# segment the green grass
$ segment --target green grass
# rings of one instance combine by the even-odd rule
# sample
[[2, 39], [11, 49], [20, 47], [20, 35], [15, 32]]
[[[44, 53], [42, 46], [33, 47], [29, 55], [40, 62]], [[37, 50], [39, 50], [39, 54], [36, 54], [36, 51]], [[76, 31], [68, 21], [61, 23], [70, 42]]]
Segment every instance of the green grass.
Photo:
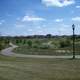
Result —
[[0, 51], [3, 49], [10, 47], [12, 47], [8, 44], [3, 43], [5, 42], [0, 42]]
[[[15, 53], [23, 54], [34, 55], [58, 55], [56, 56], [61, 55], [72, 55], [72, 47], [65, 48], [53, 49], [43, 49], [33, 48], [29, 48], [26, 46], [21, 46], [13, 50]], [[80, 53], [80, 47], [77, 46], [76, 49], [76, 55], [79, 55]]]
[[70, 60], [66, 59], [43, 59], [27, 58], [14, 58], [2, 56], [0, 56], [0, 80], [80, 80], [80, 60], [77, 59], [73, 60], [69, 59]]
[[2, 77], [0, 77], [0, 80], [9, 80]]
[[[62, 39], [54, 39], [54, 38], [53, 39], [29, 39], [32, 40], [33, 44], [32, 48], [28, 48], [27, 44], [24, 44], [25, 45], [21, 44], [19, 45], [19, 47], [15, 49], [14, 52], [16, 52], [16, 53], [21, 53], [21, 54], [28, 54], [28, 55], [72, 55], [72, 49], [73, 47], [72, 47], [72, 41], [71, 41], [71, 45], [70, 46], [65, 46], [66, 47], [60, 48], [60, 45], [59, 45], [60, 40], [62, 40]], [[75, 50], [76, 50], [76, 53], [77, 55], [80, 55], [80, 42], [78, 41], [75, 42]], [[48, 48], [45, 48], [46, 46], [42, 45], [43, 44], [45, 43], [48, 44], [49, 42], [51, 42]], [[40, 44], [37, 44], [36, 41], [39, 41], [40, 42]], [[46, 49], [45, 49], [40, 48], [41, 46]], [[36, 48], [34, 47], [35, 44], [37, 46]], [[59, 50], [61, 50], [59, 51]], [[60, 52], [60, 51], [62, 51]]]
[[[63, 40], [63, 38], [59, 39], [55, 38], [52, 38], [48, 39], [50, 38], [43, 39], [45, 38], [41, 39], [37, 39], [36, 38], [32, 39], [27, 39], [25, 44], [21, 43], [15, 45], [18, 45], [19, 47], [13, 50], [15, 53], [23, 54], [34, 55], [72, 55], [72, 40], [70, 40], [71, 44], [71, 45], [63, 47], [64, 48], [61, 48], [59, 43], [60, 43], [61, 40]], [[79, 55], [80, 55], [80, 41], [76, 40], [75, 45], [76, 47], [75, 51], [76, 49], [76, 54]], [[27, 44], [27, 41], [30, 41], [28, 40], [32, 41], [33, 45], [32, 43], [32, 48], [29, 48]], [[49, 43], [51, 44], [48, 44]]]
[[12, 57], [4, 56], [0, 54], [0, 61], [15, 61], [16, 59], [16, 57]]

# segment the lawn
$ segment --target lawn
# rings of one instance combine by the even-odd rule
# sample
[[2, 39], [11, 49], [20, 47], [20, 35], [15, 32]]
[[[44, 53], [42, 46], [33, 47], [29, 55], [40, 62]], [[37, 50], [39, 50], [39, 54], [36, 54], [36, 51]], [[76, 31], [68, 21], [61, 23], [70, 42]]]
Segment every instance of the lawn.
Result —
[[27, 58], [18, 58], [10, 57], [0, 56], [0, 80], [80, 80], [80, 60], [78, 59], [73, 60], [69, 59], [43, 59]]

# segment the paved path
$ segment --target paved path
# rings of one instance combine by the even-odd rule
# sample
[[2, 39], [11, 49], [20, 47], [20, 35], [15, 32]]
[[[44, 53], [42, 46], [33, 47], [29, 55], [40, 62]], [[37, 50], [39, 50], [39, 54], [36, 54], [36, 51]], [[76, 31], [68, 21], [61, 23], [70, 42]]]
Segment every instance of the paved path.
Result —
[[[18, 57], [22, 57], [27, 58], [25, 57], [32, 58], [72, 58], [72, 56], [51, 56], [39, 55], [27, 55], [21, 54], [17, 54], [11, 51], [15, 48], [19, 46], [14, 45], [11, 43], [9, 44], [12, 46], [1, 51], [1, 54], [7, 56], [13, 56]], [[80, 55], [76, 55], [76, 58], [80, 58]]]
[[19, 46], [14, 45], [11, 43], [9, 44], [11, 47], [4, 49], [1, 51], [1, 54], [7, 56], [13, 56], [15, 53], [11, 51], [15, 48]]
[[[26, 55], [22, 54], [24, 55], [20, 54], [14, 54], [14, 56], [18, 57], [22, 57], [27, 58], [25, 57], [32, 58], [64, 58], [62, 59], [66, 58], [65, 59], [74, 57], [72, 56], [50, 56], [46, 55], [48, 56], [42, 55]], [[80, 55], [76, 55], [76, 58], [80, 58]]]

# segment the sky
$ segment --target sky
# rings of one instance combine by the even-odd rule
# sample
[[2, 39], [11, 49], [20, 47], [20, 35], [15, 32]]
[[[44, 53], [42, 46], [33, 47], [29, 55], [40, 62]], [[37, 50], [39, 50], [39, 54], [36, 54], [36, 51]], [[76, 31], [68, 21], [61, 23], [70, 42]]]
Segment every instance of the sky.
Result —
[[0, 34], [6, 36], [18, 36], [25, 35], [23, 36], [30, 35], [44, 35], [48, 34], [57, 35], [71, 35], [72, 33], [72, 24], [75, 24], [75, 34], [76, 34], [80, 35], [80, 0], [0, 0]]

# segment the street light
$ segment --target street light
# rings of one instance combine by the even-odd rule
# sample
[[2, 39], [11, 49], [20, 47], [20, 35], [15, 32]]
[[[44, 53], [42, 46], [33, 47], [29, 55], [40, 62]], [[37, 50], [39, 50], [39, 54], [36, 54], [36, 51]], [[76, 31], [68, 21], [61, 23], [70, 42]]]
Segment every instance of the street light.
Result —
[[73, 23], [72, 27], [73, 31], [73, 59], [75, 59], [75, 25]]

